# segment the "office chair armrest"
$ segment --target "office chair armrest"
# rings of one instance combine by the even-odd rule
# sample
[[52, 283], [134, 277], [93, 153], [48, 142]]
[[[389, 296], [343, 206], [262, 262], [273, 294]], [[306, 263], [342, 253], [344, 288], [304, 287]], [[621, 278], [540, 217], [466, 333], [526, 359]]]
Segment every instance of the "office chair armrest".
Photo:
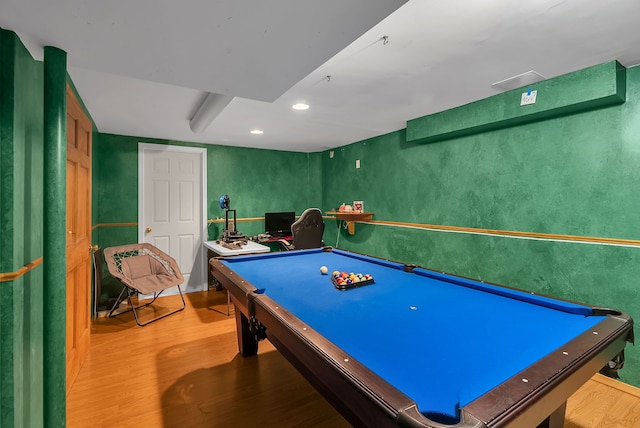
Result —
[[277, 240], [278, 244], [284, 249], [282, 250], [289, 251], [294, 250], [295, 248], [292, 243], [284, 239], [281, 239]]

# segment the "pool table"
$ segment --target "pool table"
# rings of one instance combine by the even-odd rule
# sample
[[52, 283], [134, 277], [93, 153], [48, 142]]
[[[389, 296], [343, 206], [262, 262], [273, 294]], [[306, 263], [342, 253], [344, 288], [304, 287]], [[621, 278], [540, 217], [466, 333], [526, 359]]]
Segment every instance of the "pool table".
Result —
[[[454, 425], [464, 427], [563, 427], [566, 399], [592, 376], [623, 352], [626, 342], [633, 340], [632, 319], [622, 312], [563, 300], [351, 252], [327, 248], [210, 259], [210, 272], [229, 292], [235, 306], [239, 350], [243, 356], [256, 355], [259, 340], [267, 338], [352, 425], [367, 427], [401, 426], [414, 427], [438, 427]], [[333, 271], [372, 274], [373, 283], [361, 286], [337, 287], [330, 278]], [[329, 274], [321, 274], [320, 266], [327, 266]]]

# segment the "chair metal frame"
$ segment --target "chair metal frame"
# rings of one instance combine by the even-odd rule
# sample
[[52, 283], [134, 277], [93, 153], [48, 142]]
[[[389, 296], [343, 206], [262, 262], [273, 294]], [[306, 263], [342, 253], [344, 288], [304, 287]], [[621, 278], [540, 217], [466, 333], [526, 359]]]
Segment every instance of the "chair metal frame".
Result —
[[[104, 251], [104, 257], [111, 275], [123, 284], [123, 288], [113, 306], [107, 316], [110, 318], [118, 316], [129, 312], [133, 312], [136, 324], [142, 327], [176, 313], [185, 309], [186, 305], [180, 285], [184, 280], [176, 261], [171, 257], [154, 246], [147, 243], [141, 243], [105, 248]], [[122, 260], [128, 257], [145, 255], [154, 259], [160, 263], [165, 269], [167, 275], [173, 278], [170, 284], [166, 284], [156, 290], [152, 290], [153, 296], [152, 301], [136, 306], [132, 298], [139, 294], [150, 294], [140, 291], [136, 286], [135, 281], [127, 277], [122, 270]], [[163, 291], [173, 286], [177, 287], [182, 303], [182, 307], [160, 316], [154, 318], [141, 324], [137, 311], [153, 304]], [[130, 309], [114, 314], [115, 311], [126, 298]]]

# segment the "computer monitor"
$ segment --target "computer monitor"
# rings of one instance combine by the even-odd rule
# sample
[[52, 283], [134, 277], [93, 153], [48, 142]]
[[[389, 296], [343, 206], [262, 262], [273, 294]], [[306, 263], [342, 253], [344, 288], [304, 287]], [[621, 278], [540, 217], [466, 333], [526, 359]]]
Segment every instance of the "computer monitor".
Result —
[[295, 212], [269, 212], [265, 214], [265, 233], [266, 233], [272, 236], [291, 236], [291, 226], [295, 221]]

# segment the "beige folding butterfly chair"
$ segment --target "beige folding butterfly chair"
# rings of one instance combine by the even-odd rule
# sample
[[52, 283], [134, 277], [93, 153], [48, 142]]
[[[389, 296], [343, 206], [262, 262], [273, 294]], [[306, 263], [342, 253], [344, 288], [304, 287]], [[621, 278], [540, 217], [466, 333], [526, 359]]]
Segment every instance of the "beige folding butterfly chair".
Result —
[[[144, 243], [104, 248], [104, 257], [111, 275], [120, 281], [124, 287], [107, 317], [113, 317], [131, 311], [133, 312], [136, 322], [140, 327], [180, 311], [186, 307], [180, 286], [185, 281], [175, 260], [151, 244]], [[154, 318], [142, 324], [139, 320], [137, 311], [154, 303], [163, 291], [176, 285], [182, 300], [182, 307], [176, 310]], [[153, 299], [149, 302], [136, 307], [131, 299], [139, 293], [145, 295], [153, 295]], [[131, 309], [115, 314], [113, 313], [126, 298]]]

